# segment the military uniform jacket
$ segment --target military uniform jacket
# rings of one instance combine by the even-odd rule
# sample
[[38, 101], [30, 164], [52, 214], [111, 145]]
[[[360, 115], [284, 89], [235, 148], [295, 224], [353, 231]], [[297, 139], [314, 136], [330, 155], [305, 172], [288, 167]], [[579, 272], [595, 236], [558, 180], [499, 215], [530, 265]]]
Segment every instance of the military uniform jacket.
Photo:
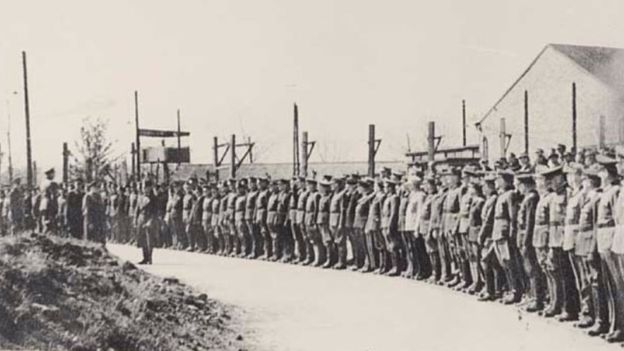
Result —
[[305, 214], [305, 218], [304, 223], [306, 227], [313, 228], [316, 226], [317, 220], [318, 211], [321, 194], [317, 192], [315, 192], [308, 195], [306, 203]]
[[599, 252], [606, 252], [612, 248], [616, 222], [615, 221], [616, 210], [618, 201], [619, 191], [619, 186], [609, 185], [604, 187], [598, 203], [597, 222], [598, 229], [597, 230], [597, 247]]
[[267, 225], [272, 226], [277, 224], [277, 220], [278, 198], [278, 193], [271, 193], [268, 199], [267, 206], [267, 214], [266, 221]]
[[[89, 193], [84, 196], [82, 209], [85, 223], [85, 227], [90, 231], [99, 232], [103, 231], [104, 227], [105, 219], [105, 213], [106, 209], [100, 194], [96, 193]], [[91, 237], [88, 234], [87, 232], [87, 237]]]
[[45, 181], [42, 185], [41, 194], [42, 194], [39, 205], [39, 210], [41, 214], [56, 215], [58, 211], [58, 205], [57, 196], [58, 184], [53, 181]]
[[467, 192], [461, 196], [459, 204], [459, 214], [458, 233], [463, 234], [467, 234], [470, 226], [470, 212], [472, 200], [472, 195]]
[[238, 196], [235, 192], [234, 193], [233, 191], [228, 194], [227, 199], [227, 208], [225, 214], [225, 220], [228, 225], [231, 225], [235, 223], [235, 213], [236, 203]]
[[324, 225], [329, 225], [330, 210], [332, 197], [331, 192], [321, 196], [318, 203], [318, 207], [317, 220], [316, 222], [319, 226]]
[[191, 193], [188, 193], [184, 195], [183, 200], [183, 219], [186, 224], [190, 224], [191, 216], [193, 207], [196, 201], [196, 199], [195, 195]]
[[138, 194], [134, 192], [132, 192], [129, 196], [129, 216], [136, 220], [137, 215], [138, 215], [137, 211], [138, 199]]
[[296, 223], [297, 219], [298, 206], [298, 198], [301, 191], [302, 190], [294, 189], [293, 190], [290, 194], [288, 204], [288, 218], [292, 224]]
[[205, 199], [205, 195], [201, 195], [195, 202], [194, 200], [193, 206], [191, 211], [190, 224], [197, 225], [201, 225], [202, 223], [203, 207], [203, 203]]
[[212, 222], [212, 210], [213, 208], [212, 203], [213, 198], [210, 196], [205, 196], [203, 201], [201, 204], [202, 211], [201, 220], [202, 224], [204, 227], [209, 226]]
[[214, 228], [219, 225], [220, 213], [220, 200], [218, 196], [213, 198], [212, 199], [211, 203], [212, 211], [211, 226]]
[[478, 243], [478, 236], [482, 226], [482, 209], [486, 200], [479, 196], [472, 196], [470, 203], [471, 203], [469, 213], [469, 225], [468, 229], [467, 238], [469, 242]]
[[358, 203], [359, 199], [361, 198], [361, 194], [356, 190], [347, 190], [345, 193], [342, 205], [343, 207], [342, 214], [343, 212], [343, 224], [345, 228], [353, 228], [355, 220], [356, 214], [356, 210]]
[[228, 212], [229, 193], [227, 193], [220, 199], [219, 204], [220, 208], [219, 209], [219, 225], [223, 227], [225, 227], [229, 225], [227, 212]]
[[444, 233], [451, 234], [456, 234], [458, 230], [459, 223], [460, 201], [463, 195], [466, 191], [466, 187], [462, 186], [456, 188], [448, 190], [445, 199], [443, 203], [443, 214], [442, 221], [443, 229]]
[[575, 254], [579, 256], [587, 256], [596, 251], [596, 231], [597, 227], [596, 223], [597, 219], [598, 203], [600, 199], [600, 190], [596, 189], [588, 192], [586, 195], [580, 211], [579, 220], [579, 231], [575, 243]]
[[614, 252], [618, 254], [624, 254], [624, 192], [621, 191], [622, 187], [618, 186], [618, 193], [617, 203], [615, 207], [614, 217], [615, 225], [615, 233], [613, 239], [613, 243], [611, 249]]
[[365, 229], [370, 208], [371, 202], [375, 196], [375, 192], [370, 193], [360, 197], [357, 202], [355, 209], [354, 219], [353, 224], [353, 228], [363, 230]]
[[416, 235], [418, 235], [419, 230], [418, 230], [420, 215], [426, 195], [423, 191], [419, 190], [410, 191], [407, 196], [407, 202], [405, 216], [405, 230], [412, 232]]
[[[24, 211], [22, 199], [23, 195], [19, 188], [13, 187], [10, 192], [8, 197], [9, 201], [9, 218], [12, 223], [16, 224], [21, 223], [24, 215]], [[80, 209], [80, 204], [77, 208]]]
[[585, 202], [586, 192], [581, 189], [574, 191], [570, 188], [569, 193], [569, 199], [567, 203], [565, 215], [564, 237], [562, 246], [565, 251], [574, 249], [577, 234], [579, 230], [580, 213], [584, 202]]
[[388, 231], [395, 234], [398, 230], [399, 222], [399, 214], [400, 200], [398, 194], [390, 194], [385, 197], [382, 209], [381, 224], [381, 228]]
[[155, 194], [152, 193], [148, 194], [143, 194], [138, 196], [137, 203], [137, 228], [146, 228], [152, 226], [157, 213], [156, 204], [156, 198]]
[[183, 196], [180, 192], [176, 192], [175, 194], [170, 197], [171, 205], [170, 211], [169, 214], [172, 219], [176, 219], [181, 220], [183, 217], [183, 207], [184, 209], [183, 200]]
[[437, 193], [432, 194], [426, 194], [423, 196], [422, 203], [418, 212], [418, 220], [417, 231], [418, 235], [425, 236], [429, 234], [430, 223], [432, 214], [432, 207], [433, 201], [436, 197]]
[[240, 225], [244, 223], [245, 217], [246, 208], [247, 200], [247, 196], [245, 195], [237, 195], [235, 202], [234, 218], [234, 222], [236, 225]]
[[436, 230], [442, 230], [443, 208], [444, 202], [449, 191], [443, 191], [432, 196], [431, 202], [431, 212], [429, 224], [429, 231]]
[[255, 211], [254, 222], [259, 225], [263, 225], [266, 224], [267, 209], [269, 194], [268, 190], [263, 190], [258, 193], [256, 200]]
[[254, 222], [255, 216], [255, 209], [257, 197], [259, 192], [257, 190], [255, 191], [251, 191], [247, 194], [246, 201], [245, 219], [250, 223]]
[[117, 216], [119, 211], [119, 198], [118, 194], [114, 193], [110, 196], [110, 199], [108, 203], [108, 215], [113, 218]]
[[495, 218], [495, 209], [498, 198], [498, 194], [492, 194], [486, 199], [482, 209], [481, 215], [482, 223], [481, 229], [478, 235], [478, 243], [483, 246], [487, 241], [492, 239], [493, 230]]
[[283, 191], [278, 193], [277, 206], [277, 212], [276, 225], [283, 226], [287, 224], [288, 217], [289, 213], [289, 204], [291, 195], [289, 191]]
[[385, 199], [385, 194], [380, 191], [375, 193], [376, 194], [373, 199], [370, 205], [369, 210], [367, 221], [365, 229], [367, 232], [372, 231], [376, 231], [381, 229], [381, 216], [382, 206]]
[[492, 232], [492, 239], [495, 240], [507, 239], [516, 240], [515, 232], [516, 224], [517, 203], [515, 200], [515, 191], [510, 189], [498, 196], [494, 211], [494, 222]]
[[80, 227], [83, 223], [83, 211], [82, 207], [84, 194], [75, 190], [73, 190], [68, 193], [67, 198], [65, 209], [65, 223], [71, 228], [76, 228]]
[[562, 188], [552, 194], [551, 195], [549, 203], [550, 228], [549, 235], [549, 239], [548, 243], [549, 247], [563, 247], [564, 231], [565, 217], [569, 194], [567, 188]]
[[307, 200], [310, 193], [306, 190], [303, 190], [299, 195], [298, 199], [297, 200], [297, 211], [296, 224], [301, 225], [305, 224], [305, 211], [307, 203]]
[[536, 206], [535, 223], [534, 230], [533, 243], [533, 247], [538, 248], [548, 247], [549, 233], [550, 214], [549, 207], [549, 203], [553, 192], [549, 191], [540, 197]]
[[535, 190], [530, 190], [525, 196], [520, 205], [518, 211], [518, 233], [516, 245], [520, 248], [532, 248], [535, 225], [536, 209], [540, 198], [538, 192]]
[[343, 203], [346, 190], [341, 190], [341, 191], [334, 193], [331, 199], [329, 213], [330, 211], [329, 224], [332, 228], [337, 228], [342, 225], [341, 223], [342, 211], [344, 207]]
[[409, 199], [409, 193], [405, 191], [402, 191], [399, 196], [398, 217], [398, 231], [402, 232], [406, 230], [406, 217], [407, 207]]

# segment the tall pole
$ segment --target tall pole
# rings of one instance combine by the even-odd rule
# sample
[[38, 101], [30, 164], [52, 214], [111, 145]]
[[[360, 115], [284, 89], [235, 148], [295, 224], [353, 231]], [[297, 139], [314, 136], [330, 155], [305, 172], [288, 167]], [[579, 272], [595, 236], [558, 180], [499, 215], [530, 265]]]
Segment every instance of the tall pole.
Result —
[[69, 155], [69, 151], [67, 142], [63, 142], [63, 154], [62, 152], [63, 159], [63, 182], [66, 186], [68, 184], [69, 176], [68, 178], [69, 170], [69, 164], [68, 159]]
[[136, 159], [136, 171], [137, 179], [140, 183], [142, 177], [141, 172], [141, 156], [140, 133], [139, 117], [138, 100], [138, 91], [134, 92], [135, 115], [136, 137], [135, 145], [136, 145], [135, 155]]
[[605, 122], [606, 122], [604, 114], [599, 117], [599, 141], [598, 143], [600, 148], [603, 148], [605, 145], [605, 129], [606, 127]]
[[302, 134], [301, 153], [302, 151], [301, 160], [301, 174], [305, 177], [307, 176], [308, 168], [308, 132], [304, 131]]
[[135, 175], [136, 177], [136, 173], [135, 154], [136, 152], [135, 143], [131, 143], [131, 171], [133, 180], [136, 180]]
[[231, 140], [230, 150], [231, 158], [231, 171], [230, 175], [232, 179], [236, 178], [236, 135], [232, 133]]
[[427, 137], [428, 151], [428, 161], [430, 162], [434, 160], [435, 148], [435, 122], [431, 121], [429, 122], [428, 123], [428, 133]]
[[462, 100], [462, 128], [463, 144], [464, 148], [467, 144], [466, 131], [466, 109], [465, 100]]
[[506, 131], [505, 118], [501, 118], [500, 121], [500, 131], [499, 135], [500, 141], [500, 157], [502, 158], [506, 157], [506, 138], [507, 134]]
[[180, 115], [180, 111], [178, 108], [177, 113], [177, 161], [177, 165], [180, 166], [181, 152], [181, 130]]
[[26, 131], [26, 140], [27, 162], [27, 184], [29, 188], [33, 188], [33, 167], [32, 158], [31, 143], [30, 120], [29, 101], [28, 88], [27, 69], [27, 65], [26, 52], [22, 50], [23, 76], [24, 98], [25, 117]]
[[375, 148], [376, 144], [375, 135], [375, 127], [374, 123], [369, 125], [368, 150], [368, 174], [370, 177], [374, 177], [375, 171]]
[[572, 146], [575, 152], [577, 152], [577, 119], [576, 98], [576, 85], [574, 81], [572, 84]]
[[525, 153], [529, 154], [529, 119], [528, 98], [528, 92], [526, 89], [524, 92], [524, 135]]
[[294, 104], [293, 128], [293, 175], [296, 176], [299, 174], [300, 170], [299, 147], [299, 137], [298, 108], [297, 104]]

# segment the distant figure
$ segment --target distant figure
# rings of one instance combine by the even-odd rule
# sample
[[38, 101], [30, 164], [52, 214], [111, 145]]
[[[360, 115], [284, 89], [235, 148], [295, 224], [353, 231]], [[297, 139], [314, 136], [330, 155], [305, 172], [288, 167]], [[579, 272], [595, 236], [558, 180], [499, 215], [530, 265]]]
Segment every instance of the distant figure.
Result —
[[54, 181], [55, 175], [55, 170], [52, 168], [45, 172], [46, 178], [42, 184], [40, 195], [39, 208], [40, 226], [43, 233], [48, 234], [55, 234], [57, 231], [56, 217], [58, 213], [58, 203], [57, 199], [58, 195], [58, 184]]
[[80, 239], [84, 237], [83, 216], [82, 207], [84, 195], [82, 181], [78, 179], [73, 182], [70, 190], [67, 195], [65, 210], [64, 217], [65, 215], [65, 224], [70, 237]]
[[9, 207], [9, 213], [8, 215], [10, 223], [10, 233], [13, 235], [24, 229], [24, 192], [22, 191], [20, 178], [16, 178], [13, 183], [14, 183], [10, 191], [8, 199]]
[[88, 193], [84, 196], [82, 209], [84, 220], [84, 238], [89, 241], [99, 242], [104, 246], [106, 241], [105, 230], [106, 212], [105, 205], [97, 186], [97, 182], [91, 182], [88, 186]]

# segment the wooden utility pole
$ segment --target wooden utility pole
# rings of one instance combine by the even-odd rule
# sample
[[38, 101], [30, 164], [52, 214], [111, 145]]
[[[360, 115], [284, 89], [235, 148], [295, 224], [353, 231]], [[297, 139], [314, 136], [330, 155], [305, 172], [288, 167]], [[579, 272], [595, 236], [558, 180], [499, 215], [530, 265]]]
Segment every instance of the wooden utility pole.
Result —
[[68, 186], [69, 176], [69, 156], [70, 152], [69, 151], [67, 142], [63, 142], [63, 150], [62, 154], [63, 158], [63, 176], [62, 174], [63, 179], [63, 183]]
[[572, 84], [572, 146], [574, 151], [578, 153], [577, 146], [577, 118], [576, 97], [576, 85], [574, 81]]
[[180, 166], [181, 152], [181, 130], [180, 113], [180, 109], [178, 109], [177, 112], [177, 164], [178, 168]]
[[466, 109], [465, 100], [462, 100], [462, 127], [463, 145], [464, 147], [467, 145], [466, 128]]
[[605, 129], [606, 125], [605, 124], [606, 122], [604, 114], [599, 117], [599, 137], [598, 144], [600, 148], [604, 148], [606, 143], [605, 142]]
[[142, 177], [141, 172], [141, 155], [140, 132], [139, 116], [138, 101], [138, 91], [134, 92], [135, 115], [136, 137], [135, 145], [136, 145], [135, 153], [136, 157], [136, 173], [137, 179], [140, 183]]
[[435, 152], [437, 148], [436, 142], [437, 138], [435, 134], [435, 122], [429, 120], [428, 125], [428, 133], [427, 137], [428, 151], [428, 160], [429, 162], [434, 161], [435, 157]]
[[301, 151], [302, 152], [301, 159], [301, 175], [307, 176], [308, 172], [308, 167], [309, 159], [317, 142], [308, 140], [308, 132], [304, 131], [302, 134]]
[[524, 145], [525, 153], [529, 154], [529, 117], [528, 96], [528, 92], [526, 89], [524, 92]]
[[131, 143], [131, 171], [133, 180], [137, 181], [136, 180], [136, 171], [135, 156], [136, 152], [135, 143]]
[[368, 174], [371, 178], [375, 176], [375, 157], [381, 142], [381, 140], [375, 138], [375, 125], [370, 123], [369, 127], [368, 150]]
[[295, 176], [299, 175], [300, 171], [299, 144], [299, 125], [298, 112], [298, 108], [297, 104], [294, 104], [293, 128], [293, 175]]
[[27, 183], [28, 187], [32, 189], [34, 184], [33, 181], [33, 165], [32, 156], [31, 141], [30, 122], [29, 99], [28, 88], [27, 69], [27, 65], [26, 52], [22, 50], [23, 76], [24, 100], [25, 115], [26, 133], [27, 171]]
[[8, 157], [8, 169], [9, 181], [12, 185], [13, 181], [13, 171], [12, 158], [11, 137], [11, 111], [9, 105], [9, 101], [7, 100], [7, 135]]
[[500, 155], [501, 159], [506, 157], [506, 152], [511, 138], [511, 134], [506, 133], [506, 127], [505, 118], [501, 118], [500, 121], [500, 131], [499, 135], [500, 141]]
[[230, 176], [232, 179], [236, 178], [236, 163], [237, 165], [236, 158], [236, 135], [232, 134], [231, 138], [230, 151], [231, 161]]
[[33, 161], [33, 180], [34, 184], [37, 184], [37, 165], [36, 161]]

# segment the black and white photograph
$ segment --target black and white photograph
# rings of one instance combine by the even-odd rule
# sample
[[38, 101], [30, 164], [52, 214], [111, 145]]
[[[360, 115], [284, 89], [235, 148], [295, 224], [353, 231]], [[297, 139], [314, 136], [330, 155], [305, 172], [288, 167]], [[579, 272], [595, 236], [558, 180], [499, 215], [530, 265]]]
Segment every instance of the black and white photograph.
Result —
[[436, 0], [107, 0], [0, 0], [0, 350], [85, 351], [611, 351], [624, 348], [624, 21], [623, 0]]

